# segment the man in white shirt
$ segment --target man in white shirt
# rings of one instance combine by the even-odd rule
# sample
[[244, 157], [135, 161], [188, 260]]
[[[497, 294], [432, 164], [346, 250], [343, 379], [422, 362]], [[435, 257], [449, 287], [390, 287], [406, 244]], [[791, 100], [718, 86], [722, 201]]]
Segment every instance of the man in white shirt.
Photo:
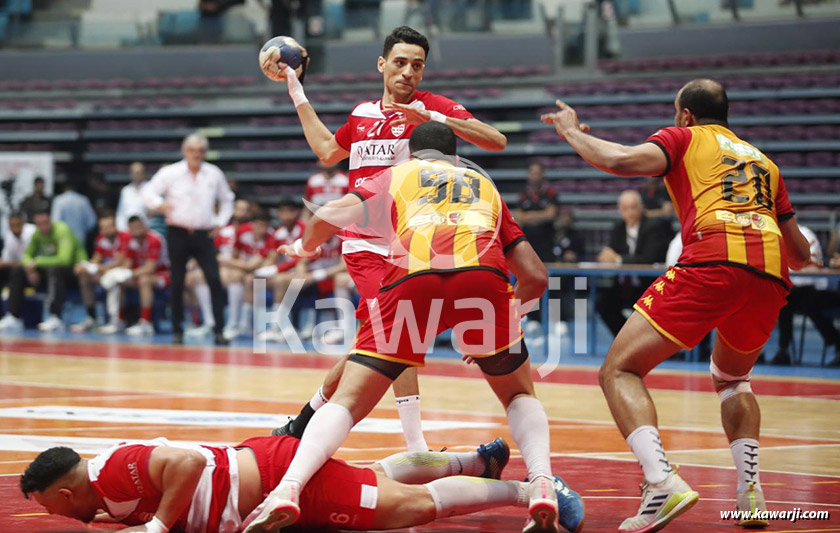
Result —
[[173, 343], [183, 343], [183, 296], [187, 261], [193, 256], [202, 270], [211, 292], [214, 320], [214, 337], [217, 345], [228, 344], [222, 335], [223, 317], [223, 294], [214, 242], [214, 238], [219, 229], [227, 223], [233, 212], [234, 196], [220, 168], [204, 161], [209, 144], [206, 138], [199, 134], [191, 134], [185, 138], [182, 144], [184, 159], [160, 169], [141, 191], [147, 208], [159, 210], [165, 214], [167, 226], [167, 240], [171, 269]]
[[[9, 280], [9, 272], [13, 267], [20, 266], [23, 255], [36, 229], [34, 224], [28, 223], [24, 223], [23, 216], [19, 213], [12, 213], [8, 218], [8, 224], [9, 230], [4, 233], [2, 241], [3, 242], [2, 255], [0, 255], [0, 292], [5, 287]], [[0, 303], [0, 318], [4, 313], [4, 308]]]
[[133, 162], [130, 167], [130, 172], [131, 182], [122, 188], [116, 213], [116, 226], [118, 231], [128, 231], [128, 222], [129, 218], [135, 215], [145, 219], [146, 211], [146, 206], [142, 195], [142, 191], [146, 178], [145, 168], [142, 162]]

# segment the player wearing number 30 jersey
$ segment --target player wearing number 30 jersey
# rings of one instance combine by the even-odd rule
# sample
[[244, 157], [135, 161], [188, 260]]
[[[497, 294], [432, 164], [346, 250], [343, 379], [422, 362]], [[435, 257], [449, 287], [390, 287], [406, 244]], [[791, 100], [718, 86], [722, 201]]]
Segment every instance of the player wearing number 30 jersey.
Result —
[[[586, 133], [574, 110], [558, 100], [559, 112], [542, 116], [592, 166], [622, 176], [662, 176], [682, 225], [683, 252], [676, 266], [657, 279], [636, 303], [635, 311], [617, 336], [600, 371], [600, 382], [616, 422], [642, 467], [645, 479], [639, 512], [622, 523], [619, 531], [646, 532], [659, 530], [696, 503], [698, 496], [680, 477], [668, 461], [656, 426], [657, 414], [642, 379], [651, 369], [680, 349], [692, 348], [712, 329], [718, 331], [710, 369], [721, 403], [722, 420], [737, 471], [737, 508], [749, 512], [766, 510], [759, 478], [759, 409], [750, 387], [750, 372], [777, 319], [789, 288], [788, 265], [797, 270], [809, 262], [809, 244], [800, 232], [778, 167], [758, 149], [735, 135], [728, 127], [728, 101], [724, 88], [713, 80], [693, 80], [680, 89], [675, 101], [675, 127], [662, 129], [650, 137], [647, 143], [631, 147], [608, 142]], [[767, 526], [767, 521], [751, 518], [740, 521], [745, 527]]]

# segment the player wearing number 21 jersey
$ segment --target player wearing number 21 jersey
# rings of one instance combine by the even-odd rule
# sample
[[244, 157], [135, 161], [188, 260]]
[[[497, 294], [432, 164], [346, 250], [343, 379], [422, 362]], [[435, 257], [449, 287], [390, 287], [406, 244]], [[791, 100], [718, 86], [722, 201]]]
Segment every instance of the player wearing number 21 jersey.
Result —
[[675, 99], [675, 127], [661, 129], [638, 146], [624, 146], [589, 135], [573, 109], [558, 100], [560, 111], [542, 117], [592, 166], [622, 176], [662, 176], [680, 219], [683, 251], [676, 265], [655, 281], [635, 304], [635, 311], [613, 342], [599, 375], [611, 412], [643, 470], [645, 481], [639, 513], [623, 521], [618, 530], [629, 532], [657, 531], [694, 505], [699, 497], [669, 464], [656, 425], [657, 415], [642, 379], [650, 370], [680, 349], [691, 349], [714, 328], [717, 334], [710, 369], [721, 403], [721, 414], [737, 474], [737, 509], [754, 514], [739, 521], [745, 527], [767, 526], [767, 522], [753, 513], [767, 510], [759, 478], [759, 408], [750, 387], [750, 371], [776, 323], [789, 288], [788, 265], [797, 270], [809, 262], [809, 244], [799, 230], [779, 168], [756, 147], [738, 137], [728, 126], [728, 100], [725, 90], [717, 81], [700, 79], [685, 84]]

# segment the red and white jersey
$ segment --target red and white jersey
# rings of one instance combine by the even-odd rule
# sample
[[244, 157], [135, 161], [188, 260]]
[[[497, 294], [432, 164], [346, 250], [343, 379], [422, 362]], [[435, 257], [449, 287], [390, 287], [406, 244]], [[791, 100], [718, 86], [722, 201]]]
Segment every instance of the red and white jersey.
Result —
[[239, 227], [236, 233], [235, 245], [236, 254], [240, 259], [249, 260], [259, 255], [264, 258], [277, 248], [273, 235], [274, 231], [269, 227], [263, 239], [257, 240], [250, 223], [239, 225]]
[[[306, 226], [304, 220], [298, 219], [291, 230], [282, 225], [276, 229], [273, 235], [274, 240], [277, 247], [284, 245], [290, 245], [296, 240], [302, 236]], [[299, 260], [297, 257], [292, 258], [284, 254], [278, 254], [278, 272], [288, 271], [296, 265]]]
[[[152, 451], [158, 446], [172, 446], [165, 438], [156, 440], [119, 444], [90, 460], [87, 465], [89, 481], [105, 505], [105, 511], [116, 520], [126, 525], [133, 526], [145, 524], [153, 518], [161, 501], [162, 493], [157, 490], [151, 480], [148, 466]], [[233, 533], [239, 531], [241, 520], [237, 506], [239, 491], [239, 470], [235, 449], [228, 447], [213, 447], [196, 445], [188, 448], [200, 452], [208, 461], [193, 495], [189, 509], [180, 516], [171, 530], [192, 533]]]
[[313, 175], [308, 178], [306, 186], [305, 195], [306, 200], [320, 206], [329, 201], [338, 199], [345, 195], [349, 190], [349, 178], [344, 172], [339, 172], [328, 178], [322, 173], [318, 173]]
[[142, 242], [134, 238], [130, 239], [126, 248], [126, 254], [131, 262], [131, 268], [138, 268], [151, 260], [155, 261], [157, 266], [156, 271], [163, 271], [168, 269], [169, 264], [167, 252], [163, 237], [158, 233], [153, 230], [147, 230], [146, 235]]
[[[404, 124], [392, 125], [394, 121], [401, 117], [402, 113], [383, 113], [381, 101], [367, 101], [359, 104], [353, 109], [348, 120], [334, 135], [338, 145], [350, 152], [349, 161], [350, 177], [349, 190], [353, 191], [359, 188], [366, 179], [387, 168], [406, 161], [410, 158], [409, 139], [416, 126]], [[474, 117], [462, 105], [448, 98], [425, 91], [416, 91], [410, 106], [423, 110], [436, 111], [455, 119], [469, 119]], [[359, 238], [361, 234], [347, 230], [343, 234], [342, 252], [346, 254], [361, 251], [370, 251], [384, 255], [388, 254], [388, 246], [369, 243]]]
[[102, 264], [106, 265], [110, 263], [114, 260], [117, 253], [125, 253], [129, 242], [131, 238], [130, 234], [126, 232], [118, 232], [113, 239], [109, 239], [102, 234], [98, 234], [95, 243], [94, 253], [99, 255], [102, 260]]
[[229, 224], [221, 228], [220, 228], [214, 241], [214, 244], [217, 250], [218, 255], [228, 259], [233, 257], [236, 238], [237, 228], [234, 224]]

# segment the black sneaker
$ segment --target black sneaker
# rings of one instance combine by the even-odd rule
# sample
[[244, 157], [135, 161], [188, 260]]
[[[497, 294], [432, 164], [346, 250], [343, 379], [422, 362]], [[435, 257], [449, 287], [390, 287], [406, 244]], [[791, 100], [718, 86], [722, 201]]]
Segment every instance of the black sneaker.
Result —
[[294, 423], [295, 419], [290, 417], [288, 421], [285, 425], [273, 429], [271, 435], [276, 437], [283, 436], [289, 436], [298, 439], [302, 439], [302, 432], [299, 433], [295, 431]]
[[215, 334], [214, 335], [214, 344], [217, 346], [228, 346], [230, 345], [230, 341], [224, 337], [222, 333], [217, 333]]
[[173, 335], [172, 340], [172, 344], [180, 345], [184, 343], [183, 338], [183, 333], [181, 332], [174, 332]]

